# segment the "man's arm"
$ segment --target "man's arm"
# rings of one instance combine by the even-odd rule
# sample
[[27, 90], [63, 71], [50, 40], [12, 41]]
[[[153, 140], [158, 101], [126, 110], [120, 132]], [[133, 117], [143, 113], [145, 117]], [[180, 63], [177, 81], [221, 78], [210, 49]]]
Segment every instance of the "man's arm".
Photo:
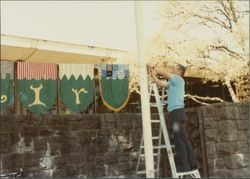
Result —
[[158, 69], [154, 69], [152, 70], [156, 72], [155, 73], [165, 77], [169, 79], [170, 79], [172, 74], [171, 73], [164, 70]]
[[168, 83], [164, 80], [159, 80], [154, 73], [153, 71], [152, 73], [151, 73], [154, 80], [157, 85], [162, 87], [166, 87], [167, 88], [168, 87]]

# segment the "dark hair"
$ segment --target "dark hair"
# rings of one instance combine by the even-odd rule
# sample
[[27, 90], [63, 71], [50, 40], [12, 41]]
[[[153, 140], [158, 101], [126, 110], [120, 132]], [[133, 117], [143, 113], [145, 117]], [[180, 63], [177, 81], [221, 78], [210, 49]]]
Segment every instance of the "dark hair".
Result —
[[183, 77], [185, 73], [186, 69], [187, 68], [180, 64], [177, 64], [178, 69], [182, 71], [181, 76]]

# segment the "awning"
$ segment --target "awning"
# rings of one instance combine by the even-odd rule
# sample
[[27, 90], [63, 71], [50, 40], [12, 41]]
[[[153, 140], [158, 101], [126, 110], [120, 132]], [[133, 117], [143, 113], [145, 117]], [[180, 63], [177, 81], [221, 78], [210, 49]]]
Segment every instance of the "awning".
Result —
[[96, 47], [84, 45], [74, 44], [59, 42], [36, 39], [21, 37], [7, 35], [1, 34], [1, 60], [12, 60], [16, 61], [19, 60], [33, 62], [42, 62], [65, 63], [91, 63], [93, 64], [114, 62], [118, 60], [126, 59], [128, 52], [126, 51], [104, 48]]

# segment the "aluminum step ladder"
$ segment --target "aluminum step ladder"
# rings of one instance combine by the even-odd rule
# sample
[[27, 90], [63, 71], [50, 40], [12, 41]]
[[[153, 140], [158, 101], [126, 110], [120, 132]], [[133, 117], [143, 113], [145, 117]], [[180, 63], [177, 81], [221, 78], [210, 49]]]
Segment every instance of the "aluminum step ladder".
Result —
[[[157, 85], [153, 83], [150, 88], [150, 96], [153, 90], [156, 101], [156, 104], [152, 104], [151, 107], [156, 107], [158, 108], [159, 120], [151, 120], [152, 132], [153, 153], [154, 161], [154, 169], [155, 175], [158, 179], [160, 176], [160, 163], [161, 149], [166, 149], [169, 161], [171, 171], [173, 179], [174, 178], [182, 178], [186, 176], [190, 177], [191, 178], [200, 178], [200, 174], [198, 170], [198, 169], [191, 171], [178, 173], [176, 167], [174, 159], [174, 155], [172, 149], [175, 146], [171, 146], [168, 133], [166, 124], [163, 111], [163, 107], [165, 104], [161, 101]], [[136, 175], [139, 176], [145, 176], [146, 173], [145, 162], [144, 145], [143, 134], [142, 137], [140, 147], [139, 155], [136, 168]], [[157, 136], [154, 134], [153, 127], [154, 124], [158, 124], [159, 131]], [[162, 144], [162, 141], [164, 142], [166, 144]], [[162, 97], [165, 94], [163, 93], [162, 93]], [[163, 140], [162, 140], [162, 136], [163, 136]], [[162, 98], [163, 101], [163, 97]]]

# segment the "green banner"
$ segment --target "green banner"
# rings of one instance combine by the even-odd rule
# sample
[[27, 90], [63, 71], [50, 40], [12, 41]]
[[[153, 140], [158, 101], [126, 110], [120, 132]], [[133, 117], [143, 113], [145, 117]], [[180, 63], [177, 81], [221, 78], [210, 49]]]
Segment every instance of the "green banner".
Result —
[[44, 113], [48, 111], [52, 108], [55, 103], [55, 101], [57, 94], [57, 69], [55, 64], [41, 63], [18, 62], [18, 70], [17, 68], [18, 78], [17, 82], [18, 94], [19, 100], [24, 107], [30, 111], [34, 113]]
[[101, 64], [99, 67], [99, 71], [100, 89], [102, 98], [104, 105], [113, 111], [117, 112], [121, 110], [121, 109], [125, 107], [129, 99], [129, 86], [128, 88], [129, 80], [129, 69], [128, 65], [123, 64], [119, 64], [109, 65]]
[[60, 97], [66, 107], [73, 111], [78, 112], [85, 110], [93, 101], [94, 94], [95, 90], [94, 83], [94, 65], [90, 64], [60, 64], [59, 66], [60, 86], [59, 91], [60, 89]]
[[13, 79], [13, 75], [14, 63], [10, 61], [2, 61], [1, 59], [1, 79], [0, 83], [1, 93], [1, 98], [0, 109], [1, 113], [5, 111], [7, 107], [14, 103], [14, 96]]

